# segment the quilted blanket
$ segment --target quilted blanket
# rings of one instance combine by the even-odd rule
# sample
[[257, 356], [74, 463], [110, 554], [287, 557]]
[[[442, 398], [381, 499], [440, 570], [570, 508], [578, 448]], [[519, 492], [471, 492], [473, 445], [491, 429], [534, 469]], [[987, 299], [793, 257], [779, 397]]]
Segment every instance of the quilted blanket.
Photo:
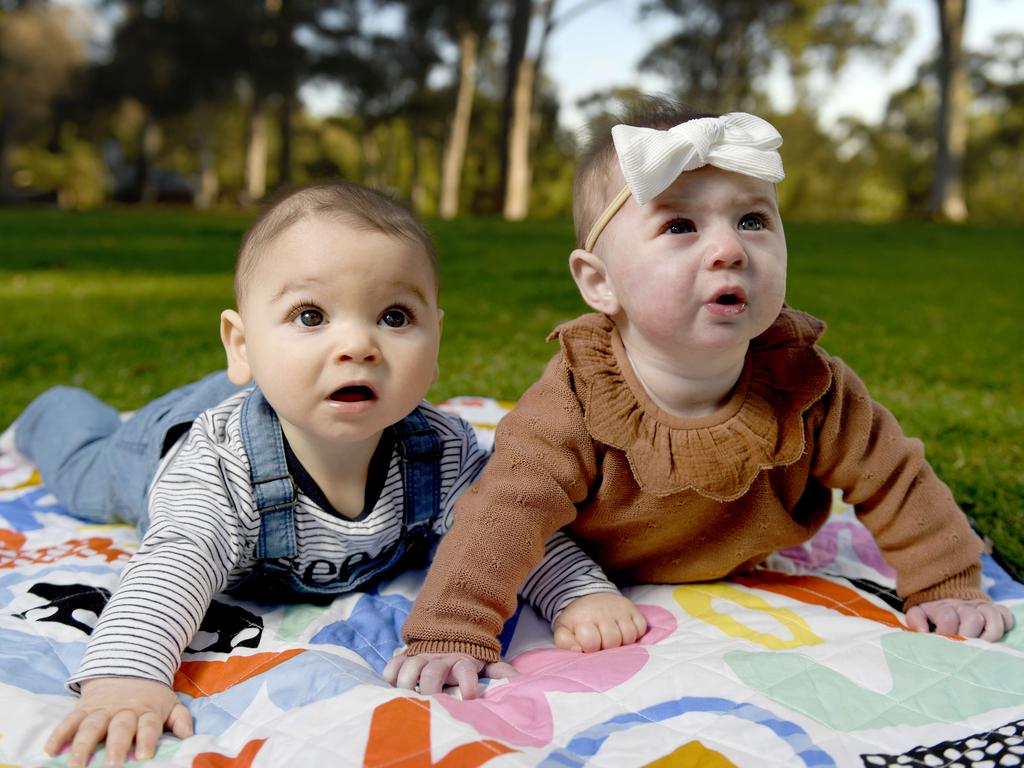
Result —
[[[452, 695], [429, 697], [388, 687], [379, 674], [400, 643], [399, 632], [424, 575], [418, 571], [406, 573], [372, 591], [347, 595], [328, 605], [260, 606], [217, 595], [177, 674], [174, 687], [195, 718], [196, 735], [183, 741], [164, 735], [153, 766], [333, 766], [461, 768], [519, 766], [946, 766], [1024, 766], [1024, 630], [1014, 629], [999, 644], [909, 632], [895, 598], [891, 571], [854, 515], [838, 500], [831, 521], [806, 545], [779, 553], [754, 573], [715, 583], [634, 586], [625, 591], [643, 610], [651, 627], [638, 645], [582, 655], [553, 648], [549, 627], [527, 606], [521, 606], [502, 634], [504, 653], [521, 674], [507, 680], [484, 681], [483, 697], [469, 702]], [[21, 766], [66, 765], [66, 754], [50, 760], [40, 750], [49, 730], [74, 705], [63, 681], [77, 666], [90, 631], [138, 542], [131, 527], [89, 525], [61, 510], [31, 467], [0, 459], [0, 763]], [[1024, 589], [986, 555], [985, 588], [1024, 624]], [[493, 400], [460, 397], [444, 405], [472, 421], [485, 441], [505, 406]]]

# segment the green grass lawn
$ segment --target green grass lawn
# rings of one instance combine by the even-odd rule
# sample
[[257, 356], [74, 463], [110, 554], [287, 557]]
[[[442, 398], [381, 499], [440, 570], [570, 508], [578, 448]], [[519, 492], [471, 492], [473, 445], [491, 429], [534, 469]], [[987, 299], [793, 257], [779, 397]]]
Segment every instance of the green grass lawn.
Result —
[[[876, 397], [899, 417], [907, 432], [924, 439], [932, 462], [965, 509], [1019, 572], [1024, 572], [1024, 255], [1024, 227], [958, 227], [913, 223], [881, 225], [789, 223], [790, 304], [819, 316], [830, 324], [822, 344], [853, 365]], [[3, 210], [0, 221], [0, 429], [11, 421], [33, 396], [54, 383], [73, 383], [90, 389], [122, 409], [133, 408], [168, 389], [224, 365], [217, 331], [219, 311], [231, 303], [231, 273], [235, 250], [249, 216], [237, 213], [199, 214], [184, 210], [118, 211], [78, 214], [51, 211]], [[440, 380], [430, 394], [435, 401], [457, 394], [483, 394], [514, 400], [537, 377], [554, 348], [543, 341], [553, 326], [584, 311], [565, 266], [572, 235], [567, 222], [510, 223], [476, 219], [430, 223], [441, 251], [442, 303], [446, 313]]]

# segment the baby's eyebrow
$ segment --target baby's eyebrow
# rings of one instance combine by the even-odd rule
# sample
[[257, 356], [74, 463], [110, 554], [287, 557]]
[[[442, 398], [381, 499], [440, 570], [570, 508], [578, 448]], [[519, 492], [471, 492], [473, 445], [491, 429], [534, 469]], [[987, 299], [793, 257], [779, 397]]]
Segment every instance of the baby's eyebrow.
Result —
[[291, 281], [285, 282], [275, 294], [271, 298], [271, 303], [275, 303], [285, 296], [291, 293], [306, 292], [310, 290], [314, 283], [308, 280], [301, 280], [299, 281]]
[[388, 286], [389, 292], [399, 295], [411, 294], [424, 304], [429, 304], [429, 300], [419, 286], [414, 283], [408, 282], [396, 282]]

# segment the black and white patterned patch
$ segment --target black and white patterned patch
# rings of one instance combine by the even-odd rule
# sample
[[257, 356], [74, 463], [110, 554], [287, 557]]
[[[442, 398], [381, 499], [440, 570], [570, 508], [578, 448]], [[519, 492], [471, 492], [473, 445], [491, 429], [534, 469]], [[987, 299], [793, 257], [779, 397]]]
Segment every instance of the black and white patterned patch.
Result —
[[900, 755], [876, 754], [861, 754], [864, 766], [883, 768], [913, 766], [927, 766], [931, 768], [1024, 768], [1024, 720], [1018, 720], [991, 731], [971, 736], [955, 741], [945, 741], [932, 746], [922, 746]]

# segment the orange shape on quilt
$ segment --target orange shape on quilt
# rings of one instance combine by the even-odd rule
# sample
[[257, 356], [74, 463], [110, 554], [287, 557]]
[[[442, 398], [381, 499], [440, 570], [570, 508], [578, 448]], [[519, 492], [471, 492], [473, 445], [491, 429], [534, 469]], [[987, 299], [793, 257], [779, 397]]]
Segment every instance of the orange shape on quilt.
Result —
[[697, 741], [692, 741], [687, 743], [665, 756], [645, 765], [644, 768], [736, 768], [735, 764], [730, 761], [718, 752], [710, 749]]
[[910, 631], [893, 613], [878, 606], [865, 598], [853, 589], [819, 577], [806, 575], [793, 575], [768, 570], [756, 572], [757, 576], [731, 576], [730, 581], [752, 588], [761, 589], [789, 597], [804, 603], [822, 606], [848, 616], [854, 616], [878, 622], [899, 629]]
[[91, 537], [84, 539], [70, 539], [58, 545], [41, 547], [36, 549], [24, 549], [26, 538], [24, 534], [7, 529], [0, 529], [0, 569], [14, 568], [22, 565], [37, 564], [50, 564], [66, 558], [89, 558], [97, 555], [102, 556], [107, 563], [130, 559], [131, 553], [113, 546], [113, 539], [105, 537]]
[[269, 652], [246, 655], [231, 656], [223, 661], [183, 661], [174, 677], [174, 690], [196, 698], [209, 696], [223, 691], [260, 674], [304, 652], [301, 647], [281, 652]]
[[192, 768], [249, 768], [266, 739], [258, 739], [247, 743], [235, 758], [214, 752], [206, 752], [196, 755], [192, 763]]
[[475, 768], [502, 754], [513, 752], [513, 749], [493, 740], [482, 740], [458, 746], [436, 763], [432, 762], [430, 734], [430, 701], [402, 697], [394, 699], [376, 707], [371, 722], [368, 741], [364, 754], [363, 768]]

